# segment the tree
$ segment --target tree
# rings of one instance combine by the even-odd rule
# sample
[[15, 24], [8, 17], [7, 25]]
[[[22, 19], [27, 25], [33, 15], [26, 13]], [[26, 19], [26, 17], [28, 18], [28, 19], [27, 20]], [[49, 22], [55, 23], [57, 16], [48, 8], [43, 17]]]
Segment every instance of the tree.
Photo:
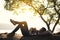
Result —
[[[19, 8], [19, 7], [22, 2], [29, 6], [30, 6], [34, 9], [35, 13], [33, 14], [37, 14], [38, 13], [39, 14], [41, 19], [44, 21], [47, 26], [48, 31], [53, 33], [57, 24], [60, 24], [59, 20], [60, 18], [60, 1], [58, 0], [41, 0], [43, 1], [37, 0], [5, 0], [6, 2], [5, 8], [8, 10], [12, 10], [11, 11], [16, 9]], [[52, 24], [54, 24], [53, 29], [51, 31], [50, 26]], [[46, 19], [44, 19], [44, 16], [46, 16]]]

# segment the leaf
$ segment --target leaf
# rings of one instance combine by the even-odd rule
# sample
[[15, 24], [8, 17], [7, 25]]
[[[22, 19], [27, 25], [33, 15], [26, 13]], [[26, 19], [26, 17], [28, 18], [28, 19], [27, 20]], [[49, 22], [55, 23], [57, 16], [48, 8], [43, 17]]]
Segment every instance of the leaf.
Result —
[[60, 19], [58, 24], [60, 25]]
[[43, 14], [44, 15], [46, 15], [48, 13], [48, 9], [46, 9]]
[[14, 13], [13, 14], [19, 15], [18, 14], [15, 10]]
[[50, 19], [47, 19], [47, 21], [48, 23]]
[[35, 17], [37, 13], [37, 12], [35, 10], [34, 15]]
[[48, 5], [49, 8], [53, 8], [54, 4], [53, 2], [49, 2]]
[[48, 2], [53, 2], [53, 0], [48, 0]]
[[9, 2], [11, 0], [5, 0], [5, 2]]

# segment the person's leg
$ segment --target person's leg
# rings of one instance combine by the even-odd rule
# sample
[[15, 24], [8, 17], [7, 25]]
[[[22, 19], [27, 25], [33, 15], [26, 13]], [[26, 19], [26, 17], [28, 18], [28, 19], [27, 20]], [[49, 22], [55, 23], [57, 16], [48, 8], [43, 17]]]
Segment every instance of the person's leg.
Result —
[[24, 22], [26, 25], [26, 22], [25, 21], [21, 22], [20, 22], [10, 19], [10, 22], [14, 25], [19, 24], [20, 25], [21, 23], [21, 26]]
[[11, 19], [10, 18], [10, 22], [14, 25], [16, 25], [15, 21]]
[[15, 33], [19, 28], [20, 25], [16, 27], [11, 33]]
[[25, 21], [21, 22], [22, 23], [18, 25], [22, 25], [20, 26], [21, 30], [23, 36], [30, 36], [30, 34], [28, 28], [27, 22], [23, 22]]
[[21, 33], [22, 31], [23, 36], [29, 36], [30, 35], [29, 32], [27, 24], [28, 23], [24, 21], [22, 22], [15, 21], [11, 19], [10, 20], [14, 25], [19, 24], [18, 27], [21, 28]]

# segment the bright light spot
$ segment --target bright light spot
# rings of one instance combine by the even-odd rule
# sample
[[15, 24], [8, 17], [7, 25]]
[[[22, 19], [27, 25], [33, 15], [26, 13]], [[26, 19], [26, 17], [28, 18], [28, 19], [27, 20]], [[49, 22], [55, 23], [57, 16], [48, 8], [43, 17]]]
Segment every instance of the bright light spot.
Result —
[[24, 26], [24, 24], [21, 25]]

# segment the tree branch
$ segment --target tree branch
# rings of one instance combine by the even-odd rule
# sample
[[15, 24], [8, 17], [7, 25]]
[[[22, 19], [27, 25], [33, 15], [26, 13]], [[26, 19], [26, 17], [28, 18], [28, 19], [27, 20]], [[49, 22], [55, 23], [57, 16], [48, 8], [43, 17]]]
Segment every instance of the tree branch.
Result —
[[59, 21], [59, 18], [58, 18], [53, 28], [52, 32], [54, 32], [55, 28]]
[[59, 15], [60, 14], [56, 8], [55, 4], [56, 6], [56, 2], [57, 1], [53, 0], [54, 4], [54, 8], [57, 14]]
[[56, 8], [55, 4], [56, 6], [56, 2], [57, 1], [53, 0], [54, 4], [54, 8], [57, 14], [58, 14], [58, 18], [53, 28], [52, 32], [54, 32], [55, 28], [59, 21], [60, 15], [60, 14]]

